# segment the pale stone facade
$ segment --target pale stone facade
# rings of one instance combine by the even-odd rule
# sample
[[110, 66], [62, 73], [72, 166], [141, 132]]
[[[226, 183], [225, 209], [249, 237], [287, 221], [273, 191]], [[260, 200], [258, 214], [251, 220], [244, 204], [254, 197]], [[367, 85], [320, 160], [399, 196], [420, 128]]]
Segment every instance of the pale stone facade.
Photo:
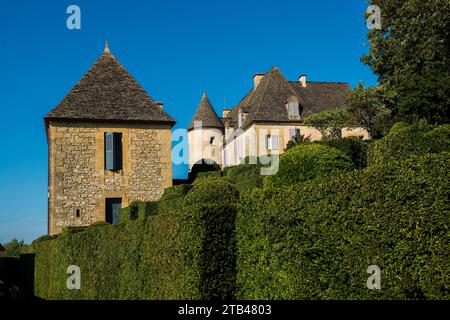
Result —
[[[164, 189], [172, 185], [171, 146], [171, 125], [135, 124], [124, 124], [92, 123], [50, 122], [48, 128], [49, 160], [49, 234], [56, 234], [61, 232], [62, 228], [69, 226], [86, 226], [97, 221], [105, 221], [105, 198], [122, 198], [122, 206], [127, 206], [129, 202], [137, 200], [142, 201], [158, 200], [162, 196]], [[123, 154], [123, 169], [116, 171], [109, 171], [104, 169], [104, 132], [122, 132]]]
[[189, 170], [191, 170], [193, 165], [199, 162], [199, 161], [208, 159], [213, 161], [217, 164], [222, 164], [222, 155], [223, 133], [221, 129], [215, 128], [203, 128], [201, 129], [193, 129], [188, 131], [189, 151]]
[[[283, 154], [287, 144], [292, 138], [292, 133], [293, 129], [298, 129], [303, 136], [310, 137], [311, 141], [317, 141], [322, 139], [322, 133], [312, 126], [287, 124], [264, 124], [258, 123], [252, 125], [245, 130], [238, 129], [232, 130], [226, 129], [225, 140], [226, 142], [221, 150], [223, 161], [220, 165], [223, 167], [239, 165], [243, 159], [248, 156], [261, 156], [271, 154]], [[365, 140], [370, 138], [366, 129], [361, 127], [346, 127], [342, 129], [342, 137], [358, 137]], [[278, 147], [275, 149], [267, 148], [265, 135], [278, 136]], [[232, 139], [234, 135], [236, 138]]]

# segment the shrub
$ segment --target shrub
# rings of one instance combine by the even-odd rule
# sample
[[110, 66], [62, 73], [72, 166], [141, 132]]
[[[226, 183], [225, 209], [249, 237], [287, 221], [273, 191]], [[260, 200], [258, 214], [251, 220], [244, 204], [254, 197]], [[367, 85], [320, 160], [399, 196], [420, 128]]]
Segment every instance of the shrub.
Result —
[[434, 128], [424, 121], [420, 121], [408, 126], [402, 123], [394, 125], [391, 129], [389, 134], [382, 139], [373, 142], [369, 148], [369, 165], [390, 161], [405, 159], [411, 156], [416, 156], [423, 155], [427, 153], [437, 153], [443, 151], [450, 151], [450, 146], [449, 125], [444, 125]]
[[450, 124], [446, 124], [437, 127], [430, 131], [424, 134], [424, 139], [426, 144], [425, 144], [427, 152], [432, 153], [438, 153], [444, 151], [450, 151]]
[[279, 169], [275, 175], [269, 176], [266, 180], [268, 184], [277, 185], [294, 184], [312, 179], [325, 177], [336, 174], [353, 170], [354, 166], [350, 158], [341, 151], [337, 149], [317, 144], [311, 144], [307, 145], [299, 145], [289, 150], [280, 156]]
[[201, 299], [229, 299], [234, 297], [236, 272], [235, 226], [236, 205], [240, 194], [234, 186], [218, 179], [214, 181], [208, 181], [195, 185], [184, 200], [185, 219], [184, 226], [190, 236], [189, 242], [191, 246], [193, 270], [199, 273], [198, 284], [201, 294]]
[[344, 152], [352, 161], [356, 168], [361, 169], [367, 166], [367, 151], [368, 147], [366, 142], [356, 137], [347, 137], [345, 138], [336, 139], [330, 140], [324, 140], [316, 142], [316, 143], [324, 145], [338, 149]]
[[[450, 153], [439, 153], [370, 167], [325, 180], [307, 182], [282, 188], [267, 187], [250, 191], [244, 194], [238, 208], [236, 232], [238, 253], [238, 299], [447, 299], [450, 288], [449, 213]], [[367, 290], [366, 283], [369, 276], [366, 272], [369, 265], [377, 265], [381, 268], [382, 290]]]
[[[35, 264], [35, 288], [36, 296], [47, 299], [205, 299], [233, 297], [235, 285], [235, 255], [234, 222], [238, 197], [238, 191], [231, 185], [223, 181], [212, 181], [196, 185], [183, 201], [183, 196], [176, 198], [173, 194], [184, 195], [190, 186], [178, 186], [166, 192], [165, 201], [133, 203], [131, 206], [141, 211], [137, 220], [128, 220], [118, 225], [112, 225], [103, 222], [94, 224], [77, 233], [65, 232], [55, 237], [46, 237], [33, 242], [31, 250], [36, 255]], [[81, 267], [81, 290], [70, 290], [66, 289], [67, 269], [71, 264]]]
[[235, 187], [240, 191], [245, 191], [262, 185], [262, 178], [260, 170], [261, 166], [260, 165], [244, 164], [240, 165], [226, 168], [226, 170], [224, 173], [229, 178], [233, 179]]

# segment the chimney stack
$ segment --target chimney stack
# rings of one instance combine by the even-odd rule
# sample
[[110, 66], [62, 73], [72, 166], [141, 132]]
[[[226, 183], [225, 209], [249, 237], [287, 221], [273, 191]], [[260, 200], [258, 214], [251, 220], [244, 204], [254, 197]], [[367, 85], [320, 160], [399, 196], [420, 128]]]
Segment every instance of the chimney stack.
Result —
[[231, 109], [224, 108], [222, 112], [222, 118], [227, 118], [228, 114], [230, 113]]
[[306, 74], [302, 74], [301, 76], [300, 74], [299, 81], [302, 85], [302, 87], [306, 87], [307, 85], [306, 78]]
[[254, 86], [253, 90], [257, 90], [256, 89], [259, 84], [260, 80], [266, 75], [264, 74], [259, 73], [255, 74], [253, 78], [254, 82]]
[[161, 109], [159, 110], [163, 110], [163, 102], [159, 101], [156, 101], [155, 104]]

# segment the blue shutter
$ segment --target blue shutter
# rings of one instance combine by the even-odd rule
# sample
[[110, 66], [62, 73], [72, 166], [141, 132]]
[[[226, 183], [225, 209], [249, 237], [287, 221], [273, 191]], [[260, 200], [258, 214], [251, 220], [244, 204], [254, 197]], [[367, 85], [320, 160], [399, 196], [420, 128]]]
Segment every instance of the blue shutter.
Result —
[[111, 132], [106, 132], [105, 135], [105, 142], [104, 140], [105, 146], [105, 157], [104, 155], [105, 163], [105, 170], [114, 170], [114, 134]]

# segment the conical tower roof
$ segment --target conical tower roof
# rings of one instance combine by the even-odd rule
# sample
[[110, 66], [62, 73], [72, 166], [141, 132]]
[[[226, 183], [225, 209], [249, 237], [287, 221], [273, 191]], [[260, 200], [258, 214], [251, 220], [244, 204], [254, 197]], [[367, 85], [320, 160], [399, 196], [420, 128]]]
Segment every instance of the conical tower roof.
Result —
[[202, 121], [202, 127], [219, 128], [223, 129], [224, 127], [222, 122], [213, 108], [211, 103], [208, 98], [205, 91], [203, 96], [191, 122], [188, 128], [188, 130], [194, 129], [194, 121]]

